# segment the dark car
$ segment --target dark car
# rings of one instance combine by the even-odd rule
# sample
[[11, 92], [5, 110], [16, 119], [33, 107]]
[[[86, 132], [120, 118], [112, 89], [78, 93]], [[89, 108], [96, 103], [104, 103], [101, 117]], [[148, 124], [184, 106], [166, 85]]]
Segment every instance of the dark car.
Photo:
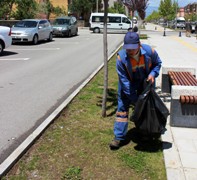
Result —
[[60, 17], [56, 18], [52, 24], [53, 28], [53, 35], [56, 36], [65, 36], [69, 37], [73, 35], [77, 35], [78, 34], [78, 30], [77, 19], [75, 17], [71, 16], [63, 16], [65, 17]]

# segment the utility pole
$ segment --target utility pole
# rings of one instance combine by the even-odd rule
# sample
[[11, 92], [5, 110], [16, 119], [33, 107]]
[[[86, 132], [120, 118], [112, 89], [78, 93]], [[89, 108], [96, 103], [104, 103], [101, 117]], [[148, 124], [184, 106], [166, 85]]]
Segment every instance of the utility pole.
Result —
[[177, 29], [177, 17], [178, 5], [178, 0], [177, 0], [176, 5], [176, 10], [175, 14], [176, 12], [175, 16], [176, 20], [175, 21], [175, 29]]

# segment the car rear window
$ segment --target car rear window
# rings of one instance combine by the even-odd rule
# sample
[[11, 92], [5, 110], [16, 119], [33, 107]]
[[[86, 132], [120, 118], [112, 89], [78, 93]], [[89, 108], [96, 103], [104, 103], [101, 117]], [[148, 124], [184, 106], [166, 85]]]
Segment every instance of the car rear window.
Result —
[[37, 26], [37, 22], [35, 21], [20, 21], [13, 26], [15, 27], [28, 28], [32, 28]]
[[70, 20], [71, 19], [55, 19], [54, 23], [52, 24], [56, 25], [60, 25], [69, 24]]

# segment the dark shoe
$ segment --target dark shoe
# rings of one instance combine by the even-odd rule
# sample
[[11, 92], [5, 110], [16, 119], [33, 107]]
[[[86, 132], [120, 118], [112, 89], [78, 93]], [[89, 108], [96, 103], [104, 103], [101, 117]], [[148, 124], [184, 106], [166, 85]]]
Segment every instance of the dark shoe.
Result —
[[110, 149], [113, 150], [119, 149], [121, 145], [121, 141], [119, 140], [114, 139], [114, 141], [113, 139], [109, 145]]
[[130, 143], [130, 140], [127, 138], [123, 140], [115, 140], [117, 139], [112, 140], [110, 144], [109, 145], [110, 149], [112, 150], [116, 150], [123, 146], [124, 146]]

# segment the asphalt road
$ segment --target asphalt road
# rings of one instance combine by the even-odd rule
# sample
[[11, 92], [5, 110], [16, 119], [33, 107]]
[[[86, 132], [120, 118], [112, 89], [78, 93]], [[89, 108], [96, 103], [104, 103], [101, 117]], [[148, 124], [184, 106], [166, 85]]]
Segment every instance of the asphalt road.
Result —
[[[1, 134], [0, 139], [0, 163], [2, 163], [27, 137], [30, 134], [76, 89], [85, 79], [103, 63], [103, 35], [90, 33], [88, 29], [80, 29], [78, 36], [70, 38], [54, 38], [53, 42], [42, 42], [35, 46], [26, 44], [15, 44], [5, 50], [4, 55], [0, 57], [0, 130]], [[112, 54], [115, 50], [122, 42], [124, 34], [108, 34], [108, 55]]]

